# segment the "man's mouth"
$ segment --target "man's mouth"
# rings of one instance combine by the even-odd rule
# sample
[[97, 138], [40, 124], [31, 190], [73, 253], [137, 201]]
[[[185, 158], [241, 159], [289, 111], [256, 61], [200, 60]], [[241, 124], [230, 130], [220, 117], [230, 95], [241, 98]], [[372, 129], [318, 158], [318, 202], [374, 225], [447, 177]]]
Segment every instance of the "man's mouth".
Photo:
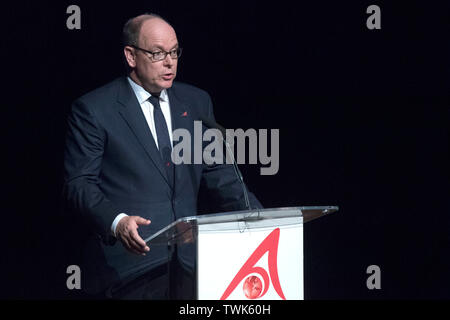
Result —
[[174, 74], [172, 73], [165, 73], [167, 74], [163, 74], [162, 77], [164, 80], [172, 80], [174, 76]]

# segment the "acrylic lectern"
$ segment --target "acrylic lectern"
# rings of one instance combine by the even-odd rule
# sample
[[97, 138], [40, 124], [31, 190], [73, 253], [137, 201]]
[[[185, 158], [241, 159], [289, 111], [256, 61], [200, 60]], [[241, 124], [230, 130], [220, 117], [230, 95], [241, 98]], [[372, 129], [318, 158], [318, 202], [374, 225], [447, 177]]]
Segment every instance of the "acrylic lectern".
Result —
[[151, 246], [167, 246], [169, 250], [168, 264], [170, 299], [226, 300], [269, 299], [301, 300], [304, 296], [303, 265], [303, 224], [320, 217], [337, 211], [339, 207], [333, 206], [296, 207], [250, 210], [192, 216], [179, 219], [144, 240]]

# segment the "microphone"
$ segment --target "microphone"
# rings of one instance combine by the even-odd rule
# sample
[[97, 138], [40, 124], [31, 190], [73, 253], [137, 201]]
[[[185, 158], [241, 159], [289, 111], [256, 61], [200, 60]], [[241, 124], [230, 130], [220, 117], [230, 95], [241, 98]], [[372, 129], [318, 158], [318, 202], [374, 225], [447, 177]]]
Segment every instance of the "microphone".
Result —
[[229, 157], [233, 160], [233, 164], [234, 170], [238, 180], [240, 183], [243, 190], [244, 200], [245, 200], [245, 204], [248, 210], [251, 210], [251, 208], [249, 200], [248, 193], [243, 180], [243, 177], [239, 169], [236, 161], [232, 152], [231, 151], [229, 143], [223, 138], [226, 137], [226, 129], [211, 119], [200, 117], [200, 119], [199, 119], [206, 127], [219, 130], [221, 132], [222, 136], [221, 138], [226, 147], [226, 151]]

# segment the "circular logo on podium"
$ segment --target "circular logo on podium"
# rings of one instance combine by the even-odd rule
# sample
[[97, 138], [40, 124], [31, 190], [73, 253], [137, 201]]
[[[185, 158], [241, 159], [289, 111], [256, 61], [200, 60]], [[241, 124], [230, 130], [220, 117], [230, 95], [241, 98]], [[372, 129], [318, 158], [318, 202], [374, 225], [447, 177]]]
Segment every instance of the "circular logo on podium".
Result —
[[243, 289], [245, 296], [249, 299], [254, 299], [259, 297], [262, 291], [263, 287], [261, 279], [258, 277], [253, 275], [246, 278], [244, 282]]

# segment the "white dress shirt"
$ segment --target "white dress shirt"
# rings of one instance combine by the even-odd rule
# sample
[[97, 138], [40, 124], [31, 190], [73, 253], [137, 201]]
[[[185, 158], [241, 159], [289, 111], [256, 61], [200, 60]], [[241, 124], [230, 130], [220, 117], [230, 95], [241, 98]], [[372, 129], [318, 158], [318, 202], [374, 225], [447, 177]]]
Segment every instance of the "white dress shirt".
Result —
[[[148, 100], [151, 94], [142, 87], [136, 83], [128, 76], [127, 79], [131, 86], [134, 92], [139, 103], [148, 125], [154, 139], [155, 144], [159, 149], [158, 142], [154, 118], [154, 107]], [[173, 144], [171, 115], [170, 110], [170, 106], [167, 92], [165, 89], [160, 92], [160, 100], [159, 100], [162, 113], [163, 113], [169, 131], [169, 135], [171, 143]], [[118, 222], [124, 217], [128, 215], [124, 213], [121, 213], [116, 216], [111, 226], [111, 231], [114, 236], [116, 236], [116, 229]]]

